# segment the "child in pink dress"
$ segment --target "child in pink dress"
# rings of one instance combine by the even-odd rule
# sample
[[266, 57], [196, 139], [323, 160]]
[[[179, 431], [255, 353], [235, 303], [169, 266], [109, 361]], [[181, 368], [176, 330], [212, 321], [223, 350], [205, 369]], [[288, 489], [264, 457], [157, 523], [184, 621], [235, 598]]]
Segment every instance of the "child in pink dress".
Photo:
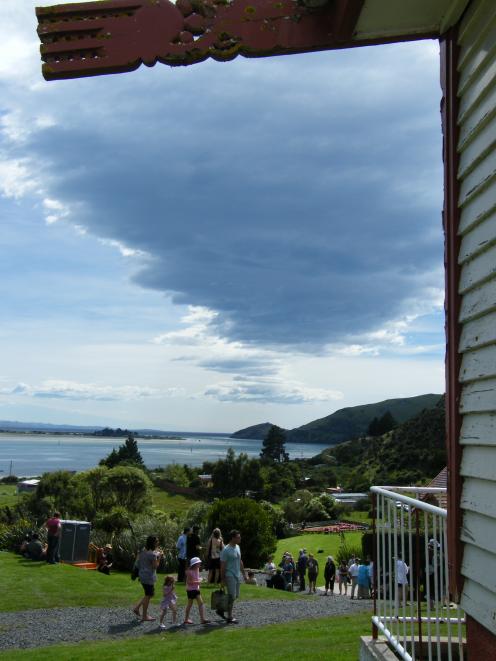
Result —
[[193, 603], [195, 599], [198, 606], [201, 624], [206, 624], [210, 621], [204, 618], [204, 603], [201, 596], [200, 589], [200, 584], [202, 580], [200, 576], [200, 570], [202, 562], [200, 558], [194, 556], [190, 561], [189, 567], [186, 571], [186, 587], [188, 602], [185, 611], [185, 615], [184, 624], [187, 625], [193, 624], [193, 622], [189, 617]]
[[166, 576], [164, 580], [163, 589], [163, 598], [160, 604], [161, 611], [160, 616], [160, 628], [165, 630], [166, 626], [164, 621], [168, 607], [172, 612], [172, 623], [176, 625], [177, 615], [177, 597], [175, 591], [175, 580], [173, 576]]

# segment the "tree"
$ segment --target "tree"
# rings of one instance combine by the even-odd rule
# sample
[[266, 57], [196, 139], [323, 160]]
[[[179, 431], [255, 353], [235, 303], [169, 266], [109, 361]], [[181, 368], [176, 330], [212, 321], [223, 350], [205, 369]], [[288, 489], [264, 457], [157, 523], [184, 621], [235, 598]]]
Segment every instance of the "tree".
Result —
[[249, 459], [247, 453], [240, 453], [237, 457], [233, 449], [229, 448], [226, 454], [226, 459], [217, 461], [212, 468], [212, 475], [213, 491], [216, 496], [223, 498], [228, 498], [240, 496], [245, 496], [248, 491], [253, 492], [257, 496], [261, 497], [264, 486], [264, 481], [260, 469], [260, 461], [256, 459]]
[[106, 466], [109, 468], [113, 468], [118, 465], [122, 464], [129, 465], [133, 465], [144, 469], [144, 463], [138, 448], [138, 444], [131, 433], [124, 443], [117, 450], [113, 449], [111, 453], [105, 458], [100, 461], [100, 465]]
[[114, 504], [124, 507], [128, 511], [132, 513], [144, 512], [151, 504], [152, 483], [144, 472], [138, 468], [131, 466], [118, 466], [109, 470], [103, 481], [103, 488], [107, 488], [112, 494], [114, 499]]
[[368, 436], [380, 436], [388, 432], [397, 427], [397, 423], [390, 411], [386, 411], [380, 418], [376, 417], [370, 422], [367, 432]]
[[263, 442], [262, 449], [260, 455], [261, 461], [272, 462], [287, 462], [289, 459], [289, 455], [285, 449], [285, 435], [282, 429], [276, 425], [272, 425], [269, 430]]
[[208, 526], [210, 530], [216, 527], [220, 528], [226, 541], [230, 530], [237, 529], [241, 534], [241, 543], [242, 557], [245, 567], [260, 568], [268, 557], [276, 551], [276, 537], [273, 530], [273, 522], [271, 514], [262, 506], [253, 500], [245, 498], [233, 498], [231, 499], [217, 501], [211, 508], [208, 519]]

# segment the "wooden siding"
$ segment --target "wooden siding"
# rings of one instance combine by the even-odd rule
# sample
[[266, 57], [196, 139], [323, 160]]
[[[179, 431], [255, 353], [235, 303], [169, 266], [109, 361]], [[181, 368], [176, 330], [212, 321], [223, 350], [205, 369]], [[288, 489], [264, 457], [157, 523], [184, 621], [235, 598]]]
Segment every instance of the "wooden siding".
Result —
[[460, 408], [463, 417], [460, 439], [463, 449], [460, 471], [463, 481], [461, 504], [463, 519], [461, 534], [464, 550], [461, 570], [465, 580], [460, 604], [469, 615], [496, 635], [496, 3], [492, 0], [473, 0], [461, 24], [459, 32], [459, 144], [459, 206], [461, 211], [459, 229], [461, 240], [459, 257], [460, 271], [459, 291], [462, 296], [460, 311], [461, 334], [459, 348], [461, 355], [460, 381], [462, 385]]

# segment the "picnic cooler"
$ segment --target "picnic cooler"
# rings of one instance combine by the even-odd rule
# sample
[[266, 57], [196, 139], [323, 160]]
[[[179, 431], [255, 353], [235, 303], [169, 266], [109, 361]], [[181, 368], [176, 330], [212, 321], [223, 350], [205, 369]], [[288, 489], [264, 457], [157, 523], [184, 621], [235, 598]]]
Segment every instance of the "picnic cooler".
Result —
[[77, 521], [61, 520], [60, 554], [61, 561], [70, 562], [86, 561], [88, 557], [91, 523], [83, 521]]

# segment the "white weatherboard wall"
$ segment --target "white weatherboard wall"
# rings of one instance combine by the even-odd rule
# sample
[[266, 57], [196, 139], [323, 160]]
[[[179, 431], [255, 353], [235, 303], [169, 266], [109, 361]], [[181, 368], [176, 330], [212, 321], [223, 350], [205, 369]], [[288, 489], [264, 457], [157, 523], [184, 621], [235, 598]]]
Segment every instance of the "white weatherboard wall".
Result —
[[465, 577], [461, 603], [466, 612], [496, 635], [496, 0], [473, 0], [462, 21], [459, 33], [460, 54], [459, 65], [460, 80], [458, 93], [460, 104], [458, 120], [460, 131], [459, 147], [460, 159], [459, 177], [460, 189], [459, 205], [461, 212], [460, 224], [461, 246], [459, 258], [461, 270], [459, 291], [462, 295], [460, 319], [462, 326], [460, 349], [462, 356], [460, 379], [462, 385], [461, 410], [463, 417], [461, 436], [463, 448], [461, 471], [463, 482], [461, 506], [463, 516], [462, 539], [464, 546], [462, 573]]

